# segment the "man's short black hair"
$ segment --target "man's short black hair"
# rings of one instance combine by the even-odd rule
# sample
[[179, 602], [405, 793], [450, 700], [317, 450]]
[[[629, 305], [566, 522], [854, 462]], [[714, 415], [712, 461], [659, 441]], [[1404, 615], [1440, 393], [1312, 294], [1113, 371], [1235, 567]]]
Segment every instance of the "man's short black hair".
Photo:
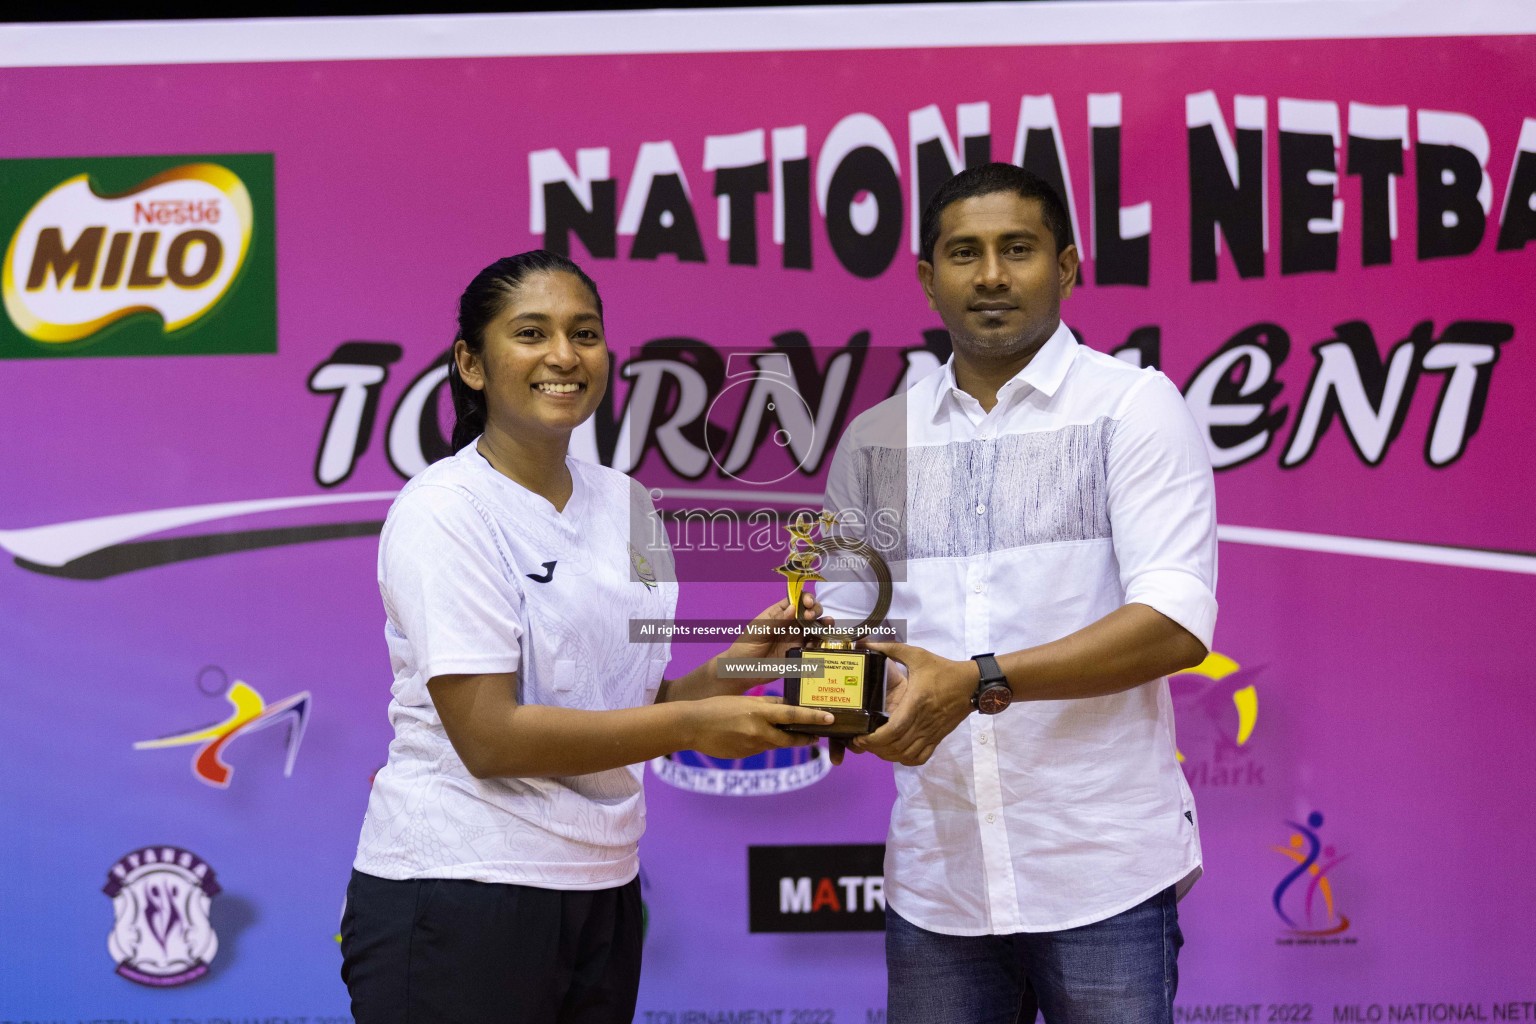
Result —
[[1042, 220], [1053, 236], [1058, 254], [1073, 243], [1070, 218], [1060, 196], [1050, 184], [1040, 177], [1013, 164], [992, 162], [961, 171], [943, 184], [924, 208], [920, 224], [920, 259], [932, 264], [934, 248], [939, 236], [941, 215], [944, 209], [957, 201], [1003, 192], [1012, 192], [1023, 198], [1039, 200]]

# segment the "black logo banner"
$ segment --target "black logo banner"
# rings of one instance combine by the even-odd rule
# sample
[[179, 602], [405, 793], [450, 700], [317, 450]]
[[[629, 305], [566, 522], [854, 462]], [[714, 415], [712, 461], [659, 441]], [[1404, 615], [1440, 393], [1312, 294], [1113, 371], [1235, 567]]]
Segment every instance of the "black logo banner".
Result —
[[843, 845], [749, 846], [749, 929], [751, 933], [853, 931], [880, 931], [884, 930], [884, 844], [853, 844]]

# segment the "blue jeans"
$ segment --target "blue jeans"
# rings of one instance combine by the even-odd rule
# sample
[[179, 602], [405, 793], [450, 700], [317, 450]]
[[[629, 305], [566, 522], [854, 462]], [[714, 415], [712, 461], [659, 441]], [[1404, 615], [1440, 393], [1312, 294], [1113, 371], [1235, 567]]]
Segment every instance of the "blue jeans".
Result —
[[1178, 924], [1175, 891], [1172, 886], [1127, 911], [1093, 924], [1057, 932], [952, 937], [921, 929], [887, 906], [886, 944], [889, 1024], [1033, 1024], [1036, 1005], [1048, 1024], [1171, 1024], [1178, 979], [1177, 957], [1184, 940]]

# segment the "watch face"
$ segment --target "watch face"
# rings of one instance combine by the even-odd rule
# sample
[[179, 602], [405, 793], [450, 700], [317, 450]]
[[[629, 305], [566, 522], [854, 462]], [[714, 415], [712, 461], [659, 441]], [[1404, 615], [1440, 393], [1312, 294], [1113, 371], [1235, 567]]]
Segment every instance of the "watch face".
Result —
[[1012, 692], [1007, 686], [995, 685], [983, 691], [977, 698], [977, 708], [980, 713], [988, 715], [994, 715], [1006, 709], [1012, 702]]

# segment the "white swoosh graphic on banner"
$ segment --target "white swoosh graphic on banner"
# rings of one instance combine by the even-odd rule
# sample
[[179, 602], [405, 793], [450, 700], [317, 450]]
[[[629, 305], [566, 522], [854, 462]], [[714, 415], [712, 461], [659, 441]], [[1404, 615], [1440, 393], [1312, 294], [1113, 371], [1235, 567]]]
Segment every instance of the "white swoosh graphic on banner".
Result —
[[1227, 542], [1336, 554], [1343, 554], [1394, 560], [1529, 574], [1536, 574], [1536, 555], [1465, 547], [1393, 541], [1251, 527], [1218, 525], [1218, 539]]
[[0, 530], [0, 547], [14, 555], [39, 565], [56, 567], [106, 547], [184, 526], [247, 515], [317, 506], [393, 500], [398, 491], [373, 492], [302, 496], [217, 503], [107, 516], [12, 530]]
[[[199, 505], [101, 517], [13, 530], [0, 530], [0, 548], [37, 565], [56, 567], [110, 546], [184, 526], [247, 515], [308, 507], [393, 500], [398, 491], [301, 496]], [[1220, 524], [1217, 538], [1223, 542], [1536, 575], [1536, 554], [1374, 539]], [[739, 492], [692, 488], [668, 488], [662, 496], [734, 498]], [[772, 502], [799, 503], [814, 496], [807, 494], [776, 493], [754, 496]]]

